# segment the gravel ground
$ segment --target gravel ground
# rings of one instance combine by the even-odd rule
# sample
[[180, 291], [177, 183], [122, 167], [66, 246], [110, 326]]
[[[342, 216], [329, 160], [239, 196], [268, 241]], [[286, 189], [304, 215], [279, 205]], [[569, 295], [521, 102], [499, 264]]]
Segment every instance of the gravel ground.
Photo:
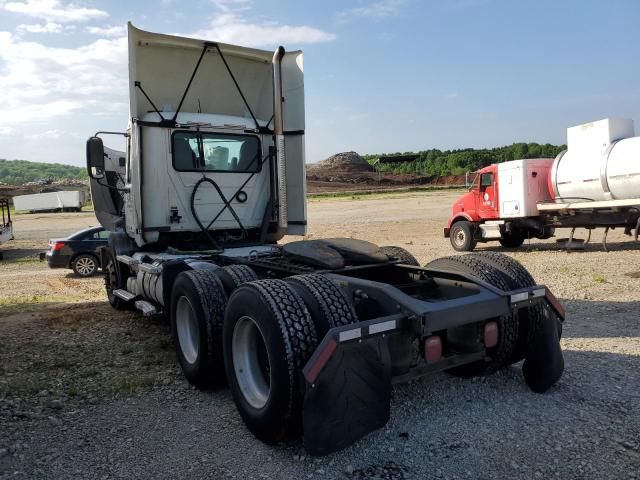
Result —
[[[640, 304], [637, 247], [617, 230], [610, 235], [611, 252], [605, 254], [597, 242], [581, 252], [558, 251], [554, 241], [537, 242], [510, 254], [526, 265], [540, 283], [546, 283], [562, 300], [569, 312], [562, 342], [566, 364], [564, 376], [549, 392], [540, 396], [527, 389], [518, 365], [488, 377], [462, 381], [446, 374], [394, 387], [390, 423], [343, 451], [317, 460], [306, 455], [299, 442], [273, 447], [264, 446], [244, 428], [227, 390], [195, 391], [186, 383], [175, 363], [167, 326], [159, 321], [146, 321], [136, 314], [112, 311], [105, 302], [99, 277], [82, 281], [33, 261], [29, 251], [44, 247], [49, 233], [40, 235], [27, 216], [16, 216], [16, 241], [10, 246], [10, 261], [0, 266], [0, 422], [0, 478], [256, 478], [418, 479], [427, 478], [472, 479], [511, 478], [640, 479], [640, 324], [636, 313]], [[384, 244], [397, 244], [411, 250], [422, 262], [453, 253], [440, 232], [456, 192], [431, 193], [312, 201], [309, 205], [312, 239], [324, 236], [353, 236]], [[89, 214], [79, 214], [70, 225], [57, 225], [55, 216], [40, 220], [42, 230], [60, 235], [95, 221]]]

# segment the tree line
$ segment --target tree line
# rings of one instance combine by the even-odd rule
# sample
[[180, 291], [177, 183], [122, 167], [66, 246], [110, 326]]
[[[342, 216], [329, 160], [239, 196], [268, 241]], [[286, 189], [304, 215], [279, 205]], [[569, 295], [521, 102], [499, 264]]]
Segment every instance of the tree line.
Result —
[[68, 179], [75, 180], [86, 180], [88, 177], [86, 168], [60, 164], [56, 163], [49, 163], [33, 162], [22, 160], [10, 160], [0, 159], [0, 182], [13, 185], [20, 185], [24, 183], [42, 180], [51, 180], [56, 181]]
[[[465, 149], [445, 150], [433, 149], [416, 152], [399, 152], [392, 154], [374, 154], [362, 156], [371, 164], [376, 163], [376, 167], [380, 172], [412, 174], [431, 176], [461, 175], [468, 171], [474, 171], [494, 163], [499, 163], [512, 160], [530, 158], [554, 158], [557, 154], [566, 149], [565, 145], [557, 146], [549, 144], [527, 143], [515, 143], [511, 145], [487, 149], [475, 149], [469, 148]], [[415, 160], [405, 162], [391, 163], [376, 162], [380, 157], [387, 155], [418, 155]]]

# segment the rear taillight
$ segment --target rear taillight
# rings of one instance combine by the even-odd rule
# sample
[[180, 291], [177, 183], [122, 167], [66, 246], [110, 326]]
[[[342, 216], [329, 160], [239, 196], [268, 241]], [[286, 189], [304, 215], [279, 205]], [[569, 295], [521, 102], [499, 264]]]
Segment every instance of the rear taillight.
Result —
[[484, 339], [485, 347], [490, 348], [497, 346], [499, 333], [498, 326], [497, 322], [493, 321], [485, 324], [484, 329]]
[[441, 338], [436, 335], [425, 338], [424, 349], [425, 361], [430, 364], [435, 363], [441, 360], [442, 356], [442, 345]]
[[50, 249], [52, 252], [55, 251], [61, 250], [64, 246], [65, 245], [64, 242], [54, 242], [50, 244]]

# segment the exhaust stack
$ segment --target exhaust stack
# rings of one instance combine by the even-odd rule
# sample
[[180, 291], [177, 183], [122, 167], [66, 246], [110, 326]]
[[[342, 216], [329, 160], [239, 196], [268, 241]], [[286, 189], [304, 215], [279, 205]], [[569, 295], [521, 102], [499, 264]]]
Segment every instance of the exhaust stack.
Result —
[[276, 153], [278, 180], [278, 222], [279, 230], [286, 231], [288, 224], [288, 208], [286, 178], [286, 163], [284, 133], [284, 123], [282, 103], [283, 99], [282, 88], [281, 61], [285, 54], [285, 48], [281, 46], [274, 53], [272, 62], [273, 66], [274, 104], [274, 129], [276, 148]]

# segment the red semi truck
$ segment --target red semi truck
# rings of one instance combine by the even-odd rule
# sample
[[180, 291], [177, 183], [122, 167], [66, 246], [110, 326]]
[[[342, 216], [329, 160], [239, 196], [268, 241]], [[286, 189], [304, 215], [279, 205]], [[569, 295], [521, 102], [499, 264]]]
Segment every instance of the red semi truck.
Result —
[[626, 233], [637, 239], [640, 222], [640, 137], [634, 137], [633, 121], [628, 119], [607, 119], [567, 129], [567, 149], [554, 158], [516, 160], [487, 166], [477, 172], [469, 190], [455, 202], [444, 236], [449, 238], [454, 249], [458, 251], [472, 251], [478, 242], [499, 241], [505, 248], [518, 248], [528, 238], [546, 239], [554, 236], [555, 228], [572, 228], [570, 240], [576, 228], [605, 228], [603, 243], [606, 250], [606, 234], [610, 228], [623, 227]]

